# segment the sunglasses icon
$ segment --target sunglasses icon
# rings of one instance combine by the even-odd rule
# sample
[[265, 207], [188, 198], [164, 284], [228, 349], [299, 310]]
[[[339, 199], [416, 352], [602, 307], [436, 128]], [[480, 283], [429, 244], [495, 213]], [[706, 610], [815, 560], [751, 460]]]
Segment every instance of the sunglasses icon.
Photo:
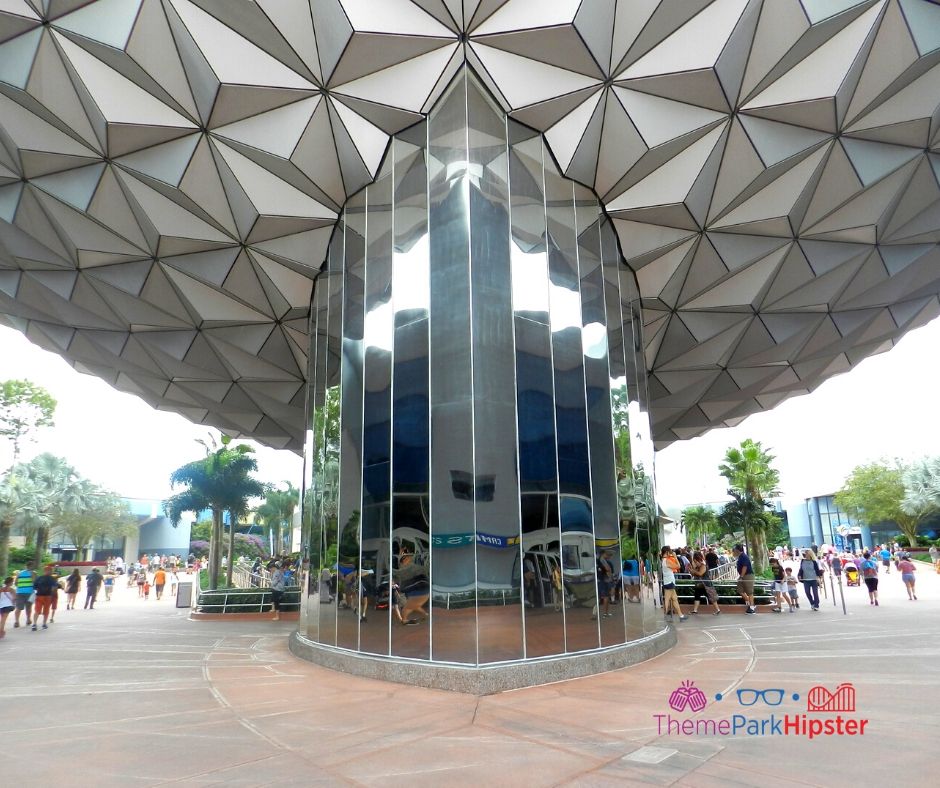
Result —
[[785, 695], [785, 690], [781, 689], [766, 689], [762, 690], [750, 689], [738, 689], [736, 692], [739, 704], [742, 706], [752, 706], [756, 704], [758, 699], [762, 699], [765, 704], [769, 706], [777, 706], [781, 704]]

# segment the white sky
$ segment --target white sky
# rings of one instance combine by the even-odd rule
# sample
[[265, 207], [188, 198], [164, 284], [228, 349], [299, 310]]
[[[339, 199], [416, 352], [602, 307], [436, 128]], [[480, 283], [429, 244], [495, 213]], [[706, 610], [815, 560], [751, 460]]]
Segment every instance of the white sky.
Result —
[[[125, 497], [162, 500], [171, 494], [168, 479], [171, 472], [185, 463], [204, 456], [205, 449], [194, 441], [220, 432], [205, 426], [192, 424], [179, 415], [155, 410], [135, 396], [118, 391], [98, 378], [76, 372], [63, 359], [32, 344], [18, 331], [0, 326], [0, 380], [26, 378], [46, 388], [58, 401], [54, 428], [42, 429], [36, 442], [26, 445], [21, 451], [22, 460], [47, 451], [66, 458], [84, 477]], [[259, 467], [259, 478], [274, 485], [287, 480], [300, 487], [303, 460], [291, 452], [274, 450], [246, 441], [254, 446]], [[13, 455], [9, 446], [0, 444], [0, 467], [7, 468]]]
[[[736, 428], [714, 430], [703, 437], [676, 443], [658, 454], [656, 467], [659, 501], [664, 508], [725, 499], [726, 484], [716, 471], [726, 449], [748, 437], [761, 441], [776, 455], [784, 498], [793, 499], [834, 492], [854, 465], [881, 457], [913, 458], [940, 452], [940, 420], [937, 404], [940, 387], [940, 319], [906, 336], [892, 351], [866, 360], [850, 373], [831, 379], [811, 395], [791, 399], [770, 412], [752, 416]], [[45, 450], [66, 457], [84, 476], [127, 497], [161, 500], [169, 494], [168, 476], [173, 469], [204, 454], [194, 439], [208, 436], [208, 427], [191, 424], [178, 415], [156, 411], [134, 396], [118, 392], [97, 378], [77, 373], [57, 355], [39, 349], [14, 330], [0, 327], [0, 380], [25, 377], [47, 388], [59, 402], [55, 428], [42, 431], [38, 441], [25, 447], [23, 459]], [[300, 487], [302, 459], [293, 453], [256, 446], [260, 479], [274, 484], [287, 480]], [[8, 448], [0, 445], [0, 468], [9, 464]]]

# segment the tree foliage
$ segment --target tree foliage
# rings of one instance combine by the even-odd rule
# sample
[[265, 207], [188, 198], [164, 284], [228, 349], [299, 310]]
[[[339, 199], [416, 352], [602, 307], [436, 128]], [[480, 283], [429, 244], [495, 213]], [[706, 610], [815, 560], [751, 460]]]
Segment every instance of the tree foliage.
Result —
[[188, 463], [175, 470], [170, 477], [171, 488], [185, 487], [164, 502], [164, 511], [174, 525], [178, 524], [185, 511], [199, 512], [208, 509], [212, 511], [213, 525], [210, 541], [209, 588], [214, 591], [218, 586], [222, 547], [222, 521], [224, 512], [230, 512], [233, 531], [237, 516], [247, 512], [249, 499], [263, 497], [267, 487], [251, 475], [257, 470], [257, 463], [253, 456], [253, 449], [245, 444], [231, 446], [229, 436], [223, 436], [219, 447], [214, 441], [206, 447], [206, 456]]
[[903, 473], [903, 480], [905, 488], [905, 494], [901, 503], [902, 511], [911, 516], [917, 516], [921, 518], [940, 511], [940, 455], [923, 459], [913, 463], [906, 468]]
[[135, 534], [138, 529], [136, 518], [132, 514], [127, 503], [117, 495], [95, 485], [88, 484], [85, 495], [85, 505], [78, 509], [63, 513], [56, 522], [54, 531], [76, 546], [78, 560], [82, 560], [82, 550], [97, 539], [118, 539]]
[[719, 535], [720, 527], [717, 515], [713, 510], [705, 506], [699, 505], [688, 507], [681, 512], [680, 519], [685, 529], [688, 545], [700, 544], [703, 539], [708, 540]]
[[936, 458], [907, 466], [896, 460], [890, 463], [884, 460], [861, 465], [854, 468], [835, 497], [836, 504], [861, 524], [870, 526], [885, 522], [894, 522], [912, 545], [916, 543], [916, 536], [919, 525], [927, 517], [940, 510], [937, 500], [931, 492], [937, 489], [933, 486], [940, 478], [933, 473], [940, 469], [940, 460]]
[[729, 494], [734, 500], [723, 509], [722, 516], [726, 523], [739, 522], [748, 542], [755, 573], [761, 573], [767, 566], [768, 557], [767, 544], [767, 533], [772, 524], [766, 516], [772, 497], [779, 495], [779, 472], [771, 465], [775, 457], [763, 448], [762, 444], [746, 438], [739, 447], [729, 447], [719, 468], [720, 475], [727, 479], [730, 485]]
[[8, 380], [0, 383], [0, 436], [12, 442], [13, 448], [13, 465], [17, 462], [21, 446], [23, 440], [30, 438], [35, 431], [42, 427], [52, 426], [57, 402], [45, 389], [27, 380]]
[[20, 515], [20, 519], [26, 528], [32, 529], [35, 534], [35, 562], [39, 565], [45, 550], [50, 532], [63, 517], [81, 510], [90, 503], [91, 485], [80, 477], [75, 468], [63, 458], [44, 452], [20, 467], [28, 478], [35, 492], [34, 505]]
[[285, 543], [285, 534], [290, 534], [294, 513], [299, 503], [299, 491], [290, 482], [284, 482], [288, 489], [270, 489], [266, 493], [264, 502], [255, 509], [257, 517], [267, 529], [274, 547], [272, 552], [279, 554], [289, 548]]

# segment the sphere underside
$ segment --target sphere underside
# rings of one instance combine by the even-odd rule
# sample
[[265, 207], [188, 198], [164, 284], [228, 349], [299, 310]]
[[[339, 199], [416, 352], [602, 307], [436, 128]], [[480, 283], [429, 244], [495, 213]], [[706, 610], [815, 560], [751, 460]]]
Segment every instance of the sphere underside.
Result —
[[639, 288], [654, 440], [660, 446], [745, 417], [818, 385], [940, 314], [940, 6], [925, 0], [719, 0], [676, 3], [407, 0], [266, 0], [220, 3], [204, 0], [18, 0], [0, 9], [0, 316], [74, 365], [160, 408], [280, 447], [301, 450], [312, 294], [338, 217], [349, 199], [375, 180], [392, 136], [425, 119], [465, 63], [510, 118], [542, 134], [560, 173], [597, 194]]

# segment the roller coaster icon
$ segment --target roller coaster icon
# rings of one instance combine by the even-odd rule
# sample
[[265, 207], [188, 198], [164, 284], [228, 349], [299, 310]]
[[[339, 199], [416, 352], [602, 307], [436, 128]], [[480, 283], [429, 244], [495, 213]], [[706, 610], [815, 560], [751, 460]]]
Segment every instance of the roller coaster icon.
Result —
[[854, 686], [850, 683], [841, 683], [833, 693], [821, 685], [814, 686], [810, 689], [807, 696], [807, 712], [856, 712], [856, 692]]

